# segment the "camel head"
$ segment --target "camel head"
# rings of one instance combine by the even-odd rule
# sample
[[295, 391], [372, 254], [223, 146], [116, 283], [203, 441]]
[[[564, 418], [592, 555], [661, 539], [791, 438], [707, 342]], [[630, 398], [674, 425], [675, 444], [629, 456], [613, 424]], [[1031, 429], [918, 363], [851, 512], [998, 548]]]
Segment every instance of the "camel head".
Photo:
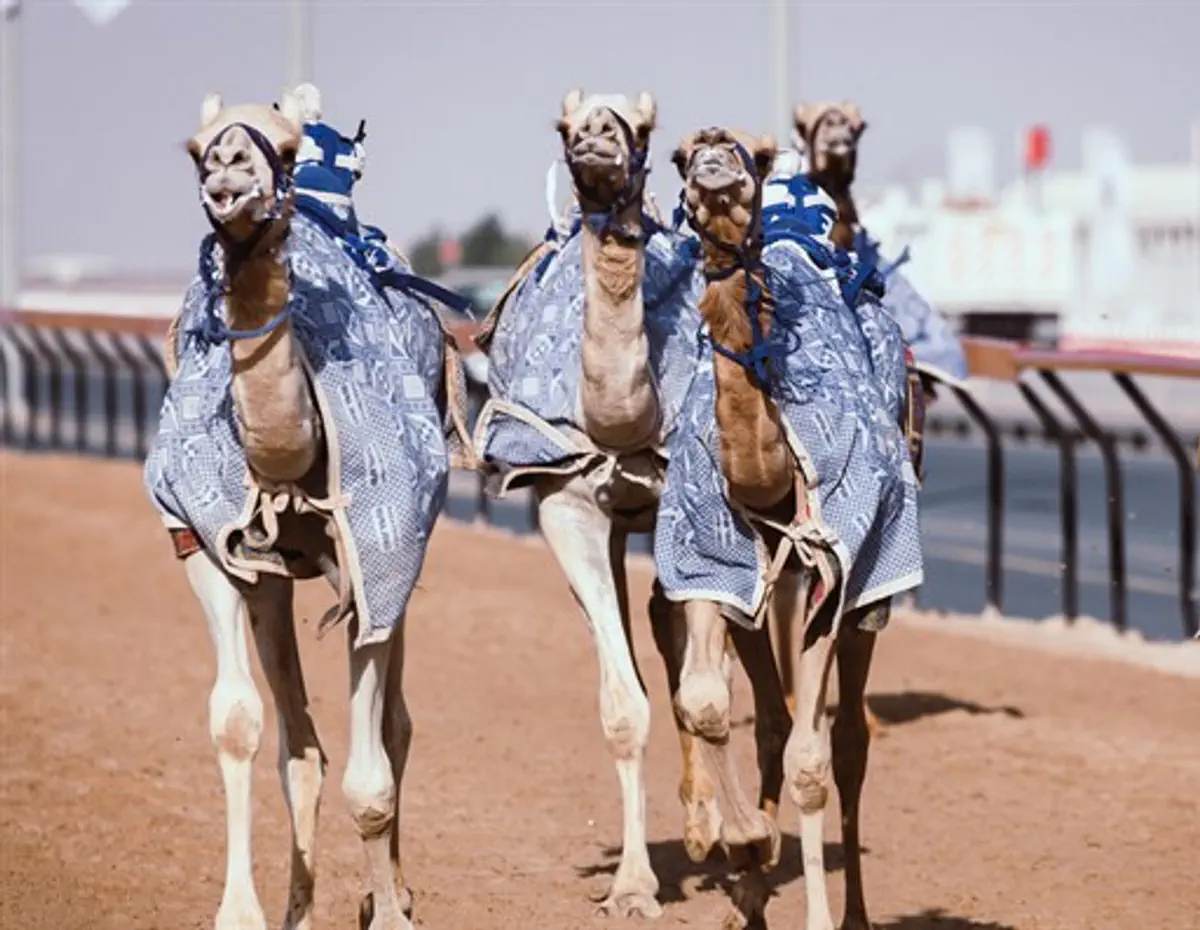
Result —
[[636, 202], [641, 195], [646, 172], [650, 135], [656, 124], [657, 107], [652, 94], [643, 91], [634, 103], [622, 95], [584, 95], [583, 89], [573, 89], [565, 96], [557, 128], [562, 138], [565, 160], [572, 175], [582, 208], [587, 212], [619, 210]]
[[808, 153], [811, 173], [839, 179], [847, 185], [854, 181], [858, 140], [867, 126], [858, 107], [849, 100], [838, 103], [829, 102], [797, 106], [794, 115], [796, 136]]
[[199, 176], [201, 202], [212, 225], [227, 243], [253, 247], [275, 224], [286, 223], [292, 196], [291, 174], [301, 140], [302, 120], [301, 100], [289, 92], [285, 92], [280, 103], [274, 106], [243, 104], [226, 107], [219, 94], [208, 94], [202, 105], [200, 130], [186, 142]]
[[725, 249], [742, 249], [756, 233], [760, 213], [762, 184], [772, 167], [777, 151], [776, 143], [770, 135], [756, 139], [743, 132], [713, 126], [686, 136], [673, 155], [673, 161], [684, 183], [683, 200], [690, 221], [702, 238]]

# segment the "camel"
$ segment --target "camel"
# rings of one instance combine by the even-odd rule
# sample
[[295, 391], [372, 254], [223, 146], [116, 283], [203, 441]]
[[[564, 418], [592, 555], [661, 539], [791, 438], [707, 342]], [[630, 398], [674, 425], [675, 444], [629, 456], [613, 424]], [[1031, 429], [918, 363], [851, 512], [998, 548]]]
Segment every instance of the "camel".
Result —
[[[799, 105], [795, 108], [793, 139], [806, 156], [802, 172], [833, 199], [837, 215], [827, 236], [837, 245], [876, 265], [883, 265], [878, 246], [861, 224], [852, 189], [856, 176], [858, 145], [867, 125], [858, 106], [851, 101]], [[880, 270], [887, 281], [883, 304], [901, 326], [908, 353], [908, 401], [905, 405], [905, 429], [918, 479], [924, 476], [923, 426], [926, 407], [936, 399], [936, 380], [961, 386], [968, 374], [963, 346], [946, 321], [919, 294], [898, 268], [909, 258], [906, 248], [899, 258]], [[792, 671], [788, 658], [791, 650], [781, 643], [781, 670], [790, 700]], [[801, 158], [776, 173], [780, 181], [799, 174]], [[886, 735], [869, 706], [866, 715], [873, 735]], [[787, 635], [781, 628], [781, 641]]]
[[[759, 813], [744, 796], [728, 746], [732, 695], [728, 656], [717, 646], [727, 630], [758, 637], [776, 598], [793, 604], [801, 629], [793, 720], [782, 759], [790, 795], [799, 807], [809, 930], [832, 930], [823, 858], [823, 819], [830, 766], [841, 798], [846, 880], [845, 930], [869, 929], [862, 883], [858, 817], [870, 737], [863, 700], [876, 634], [885, 626], [892, 596], [920, 584], [922, 573], [916, 506], [916, 482], [897, 417], [903, 380], [903, 356], [899, 330], [881, 311], [871, 292], [838, 273], [828, 241], [763, 228], [763, 186], [777, 155], [775, 141], [715, 126], [686, 136], [673, 158], [685, 185], [683, 202], [688, 220], [702, 241], [706, 288], [700, 303], [708, 343], [674, 434], [656, 532], [656, 565], [665, 596], [683, 609], [674, 613], [684, 647], [683, 672], [675, 700], [687, 728], [700, 740], [714, 776], [717, 803], [726, 821], [750, 824]], [[763, 871], [773, 863], [759, 854], [736, 885], [727, 927], [762, 926], [768, 893]], [[773, 662], [745, 666], [755, 684], [783, 705], [781, 680]], [[832, 735], [825, 710], [828, 679], [836, 658], [840, 695]], [[872, 338], [882, 343], [878, 351], [862, 345]]]
[[[586, 95], [578, 88], [565, 96], [557, 125], [577, 204], [522, 265], [482, 326], [476, 343], [489, 357], [490, 397], [476, 423], [475, 448], [497, 495], [525, 485], [534, 488], [541, 531], [556, 558], [593, 634], [600, 668], [600, 714], [603, 733], [615, 758], [623, 805], [622, 854], [611, 889], [599, 909], [608, 915], [659, 917], [658, 880], [650, 864], [645, 835], [644, 751], [649, 737], [650, 707], [632, 649], [625, 558], [628, 534], [653, 528], [665, 464], [666, 441], [692, 373], [699, 319], [695, 254], [660, 225], [644, 194], [650, 138], [658, 116], [654, 96]], [[689, 855], [700, 862], [718, 842], [739, 840], [722, 821], [696, 740], [676, 717], [683, 763], [679, 794], [685, 810], [684, 842]], [[681, 672], [669, 605], [656, 585], [648, 607], [654, 637], [674, 692]], [[777, 802], [782, 779], [781, 761], [772, 794]], [[749, 647], [770, 658], [769, 643]]]
[[[358, 918], [363, 930], [411, 930], [412, 893], [404, 885], [399, 853], [399, 797], [412, 731], [401, 683], [405, 656], [402, 618], [448, 485], [447, 407], [461, 403], [461, 371], [433, 308], [410, 297], [403, 268], [372, 274], [369, 263], [348, 193], [362, 170], [358, 141], [343, 138], [320, 121], [320, 93], [304, 84], [273, 105], [226, 105], [217, 93], [203, 99], [200, 128], [187, 143], [199, 180], [201, 204], [214, 230], [201, 248], [201, 273], [189, 290], [167, 348], [170, 383], [144, 473], [148, 494], [166, 525], [207, 622], [216, 653], [216, 679], [209, 700], [209, 723], [226, 795], [227, 856], [224, 889], [215, 919], [216, 930], [266, 930], [252, 873], [251, 768], [263, 738], [264, 704], [252, 678], [245, 634], [252, 632], [278, 716], [280, 776], [292, 826], [291, 878], [284, 930], [309, 930], [313, 926], [314, 844], [326, 761], [308, 705], [293, 616], [292, 595], [295, 579], [325, 576], [341, 596], [321, 626], [346, 619], [349, 637], [350, 723], [348, 760], [341, 786], [368, 859], [369, 885]], [[345, 193], [297, 190], [291, 173], [298, 162], [327, 162], [329, 176]], [[339, 208], [302, 207], [323, 197]]]

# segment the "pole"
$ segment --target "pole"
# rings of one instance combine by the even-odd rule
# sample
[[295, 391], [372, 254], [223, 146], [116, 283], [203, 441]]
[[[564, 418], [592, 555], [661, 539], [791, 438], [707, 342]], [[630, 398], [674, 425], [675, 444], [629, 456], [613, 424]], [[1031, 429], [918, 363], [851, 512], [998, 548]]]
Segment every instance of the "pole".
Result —
[[18, 148], [20, 143], [19, 124], [20, 89], [19, 42], [19, 21], [20, 3], [4, 0], [0, 5], [0, 310], [15, 308], [19, 291], [20, 263], [19, 167]]
[[781, 147], [788, 145], [792, 130], [791, 109], [788, 86], [788, 64], [789, 42], [788, 17], [788, 0], [772, 0], [771, 30], [773, 70], [772, 116], [771, 123], [775, 126], [776, 140]]
[[312, 41], [310, 0], [288, 0], [289, 36], [287, 70], [287, 87], [292, 90], [300, 83], [312, 80]]

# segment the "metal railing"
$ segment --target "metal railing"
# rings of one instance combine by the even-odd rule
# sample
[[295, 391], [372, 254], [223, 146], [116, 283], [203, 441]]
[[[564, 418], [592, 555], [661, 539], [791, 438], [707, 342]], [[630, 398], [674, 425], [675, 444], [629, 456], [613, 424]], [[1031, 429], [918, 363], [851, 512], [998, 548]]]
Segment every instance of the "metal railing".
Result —
[[[143, 458], [151, 440], [166, 383], [161, 351], [167, 320], [149, 318], [15, 311], [0, 326], [1, 443], [7, 447], [54, 450], [136, 459]], [[1101, 425], [1060, 376], [1068, 372], [1096, 372], [1113, 379], [1176, 464], [1179, 488], [1178, 596], [1182, 631], [1193, 638], [1200, 630], [1196, 600], [1196, 469], [1192, 452], [1138, 385], [1137, 376], [1195, 379], [1200, 406], [1200, 360], [1120, 353], [1072, 353], [1029, 350], [1002, 340], [967, 339], [967, 358], [972, 379], [1004, 382], [1015, 387], [1041, 425], [1043, 434], [1057, 445], [1059, 457], [1062, 614], [1070, 621], [1079, 615], [1079, 552], [1076, 454], [1081, 443], [1094, 442], [1104, 466], [1111, 622], [1122, 631], [1127, 627], [1127, 597], [1124, 496], [1117, 435]], [[943, 382], [979, 431], [986, 447], [987, 529], [984, 597], [987, 608], [1004, 612], [1005, 431], [972, 390]], [[1073, 422], [1064, 424], [1034, 388], [1034, 376], [1065, 406]], [[480, 481], [472, 506], [474, 518], [492, 522], [495, 513]], [[536, 505], [531, 505], [530, 524], [536, 526]]]

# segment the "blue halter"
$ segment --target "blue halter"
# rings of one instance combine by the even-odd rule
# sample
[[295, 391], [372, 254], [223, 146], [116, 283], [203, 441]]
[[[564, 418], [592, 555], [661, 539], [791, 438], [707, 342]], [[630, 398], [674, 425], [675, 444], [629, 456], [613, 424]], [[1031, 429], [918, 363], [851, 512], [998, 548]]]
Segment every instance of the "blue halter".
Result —
[[753, 159], [743, 146], [734, 140], [735, 152], [750, 175], [755, 178], [755, 191], [751, 211], [751, 220], [742, 243], [732, 245], [715, 238], [699, 223], [687, 207], [685, 193], [681, 192], [680, 204], [675, 213], [677, 225], [684, 218], [701, 239], [732, 257], [733, 263], [729, 267], [712, 272], [705, 270], [705, 278], [711, 282], [728, 279], [741, 270], [746, 274], [746, 296], [744, 305], [751, 327], [751, 345], [746, 351], [737, 352], [713, 340], [712, 344], [715, 351], [753, 372], [761, 385], [766, 386], [768, 378], [767, 360], [787, 354], [787, 346], [779, 342], [769, 342], [762, 330], [758, 312], [765, 295], [764, 284], [766, 270], [761, 258], [761, 209], [763, 180], [759, 178]]
[[[237, 266], [255, 249], [273, 222], [283, 216], [286, 203], [291, 199], [297, 211], [324, 229], [357, 265], [368, 274], [377, 288], [393, 287], [428, 305], [429, 297], [462, 314], [470, 315], [470, 299], [401, 268], [381, 229], [358, 223], [351, 197], [353, 186], [360, 179], [364, 157], [365, 123], [361, 121], [354, 139], [344, 137], [328, 124], [314, 121], [303, 126], [304, 144], [293, 175], [289, 174], [270, 142], [254, 128], [239, 123], [272, 166], [276, 195], [271, 213], [246, 244], [229, 244], [205, 204], [205, 208], [216, 232], [205, 239], [200, 248], [199, 273], [211, 291], [206, 313], [191, 333], [207, 345], [267, 335], [292, 316], [292, 302], [261, 327], [253, 330], [232, 330], [215, 314], [216, 301], [225, 291], [225, 283], [214, 259], [218, 238], [226, 251], [227, 279], [232, 279]], [[231, 245], [237, 249], [237, 262], [231, 259]]]

